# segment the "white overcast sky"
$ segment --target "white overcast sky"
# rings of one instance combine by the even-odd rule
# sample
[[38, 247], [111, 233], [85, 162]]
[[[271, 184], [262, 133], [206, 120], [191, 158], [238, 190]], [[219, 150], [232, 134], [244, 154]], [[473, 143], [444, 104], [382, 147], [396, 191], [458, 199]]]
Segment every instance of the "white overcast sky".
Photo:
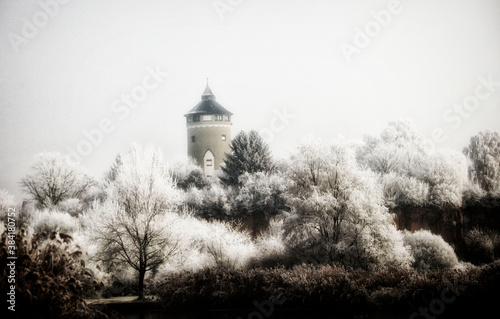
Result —
[[[21, 199], [18, 184], [38, 153], [46, 151], [66, 152], [86, 139], [82, 132], [96, 130], [104, 118], [115, 130], [103, 135], [103, 142], [82, 159], [82, 165], [92, 176], [101, 177], [119, 152], [126, 151], [131, 142], [153, 143], [162, 148], [170, 162], [186, 158], [186, 134], [184, 114], [200, 100], [207, 78], [218, 101], [233, 113], [233, 136], [241, 130], [260, 130], [281, 124], [276, 114], [285, 111], [293, 115], [269, 143], [275, 157], [286, 157], [302, 137], [309, 134], [328, 139], [340, 134], [359, 141], [365, 134], [377, 135], [390, 120], [405, 119], [412, 120], [425, 138], [431, 138], [433, 131], [440, 130], [447, 139], [437, 145], [461, 150], [472, 135], [483, 129], [500, 130], [500, 84], [493, 85], [490, 92], [483, 88], [479, 88], [480, 103], [474, 111], [460, 114], [453, 110], [454, 105], [473, 101], [481, 81], [500, 82], [500, 2], [496, 0], [401, 0], [398, 11], [390, 15], [390, 20], [348, 63], [341, 49], [342, 44], [354, 45], [356, 30], [368, 27], [376, 33], [376, 19], [371, 13], [389, 9], [391, 0], [222, 0], [218, 3], [231, 5], [232, 10], [218, 13], [212, 0], [70, 0], [58, 7], [46, 6], [52, 15], [45, 14], [39, 3], [54, 3], [53, 0], [0, 0], [0, 185]], [[169, 74], [128, 116], [112, 111], [113, 102], [142, 83], [149, 67], [154, 69], [158, 66]], [[38, 25], [35, 36], [29, 26], [34, 20]]]

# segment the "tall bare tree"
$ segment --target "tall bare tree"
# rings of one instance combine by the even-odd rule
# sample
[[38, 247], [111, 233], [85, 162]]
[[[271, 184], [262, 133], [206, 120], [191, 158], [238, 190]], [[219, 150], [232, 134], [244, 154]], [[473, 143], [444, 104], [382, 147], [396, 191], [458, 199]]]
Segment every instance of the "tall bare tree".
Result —
[[125, 265], [131, 267], [138, 272], [139, 299], [144, 299], [144, 280], [147, 272], [155, 269], [177, 251], [177, 241], [172, 238], [165, 216], [172, 212], [179, 200], [180, 192], [175, 188], [175, 183], [163, 161], [162, 154], [150, 146], [144, 149], [134, 144], [128, 153], [121, 157], [121, 165], [116, 167], [116, 177], [106, 185], [107, 199], [103, 204], [96, 204], [87, 217], [95, 222], [92, 227], [94, 239], [98, 242], [100, 249], [98, 258], [109, 265]]
[[39, 208], [44, 208], [54, 206], [67, 199], [73, 198], [77, 198], [81, 199], [85, 193], [95, 182], [90, 177], [79, 171], [69, 158], [58, 153], [42, 153], [37, 156], [37, 160], [31, 168], [29, 173], [21, 180], [21, 187], [36, 203]]

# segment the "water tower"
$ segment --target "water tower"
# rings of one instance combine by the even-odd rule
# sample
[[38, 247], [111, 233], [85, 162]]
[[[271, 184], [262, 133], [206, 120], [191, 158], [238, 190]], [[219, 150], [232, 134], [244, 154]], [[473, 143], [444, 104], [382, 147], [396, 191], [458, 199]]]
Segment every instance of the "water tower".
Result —
[[195, 106], [185, 115], [186, 119], [187, 131], [188, 155], [196, 160], [197, 164], [202, 168], [206, 177], [212, 176], [216, 170], [220, 169], [220, 165], [224, 162], [226, 153], [230, 153], [231, 131], [231, 121], [232, 113], [230, 112], [217, 102], [215, 97], [208, 85], [208, 80], [207, 85], [201, 97], [201, 101]]

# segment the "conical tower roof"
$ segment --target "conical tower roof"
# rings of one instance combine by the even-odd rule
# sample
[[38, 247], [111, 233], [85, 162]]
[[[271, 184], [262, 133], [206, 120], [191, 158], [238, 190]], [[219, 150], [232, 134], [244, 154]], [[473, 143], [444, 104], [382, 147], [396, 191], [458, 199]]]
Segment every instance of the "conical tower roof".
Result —
[[207, 81], [207, 85], [201, 97], [203, 99], [199, 103], [190, 110], [185, 116], [196, 114], [224, 114], [231, 115], [233, 114], [216, 101], [216, 98], [209, 86]]

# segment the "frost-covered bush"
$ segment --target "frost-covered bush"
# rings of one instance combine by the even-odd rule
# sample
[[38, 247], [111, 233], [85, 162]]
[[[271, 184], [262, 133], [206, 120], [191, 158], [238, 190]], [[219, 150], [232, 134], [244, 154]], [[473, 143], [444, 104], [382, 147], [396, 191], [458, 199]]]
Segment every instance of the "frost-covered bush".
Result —
[[252, 265], [255, 267], [273, 267], [281, 265], [288, 265], [292, 261], [286, 245], [283, 239], [284, 233], [283, 225], [284, 221], [283, 218], [274, 218], [270, 220], [268, 230], [255, 239], [255, 244], [257, 252], [252, 261]]
[[56, 209], [65, 212], [69, 213], [70, 215], [74, 217], [81, 213], [83, 210], [83, 205], [80, 199], [76, 198], [69, 198], [62, 201], [57, 205]]
[[208, 224], [210, 236], [204, 238], [204, 248], [201, 252], [206, 252], [212, 259], [215, 266], [220, 266], [236, 268], [241, 268], [247, 265], [249, 261], [256, 253], [255, 247], [249, 234], [243, 231], [239, 231], [226, 222], [216, 221]]
[[176, 186], [186, 191], [190, 188], [194, 187], [198, 189], [201, 189], [209, 185], [208, 181], [204, 176], [203, 171], [196, 163], [194, 159], [190, 157], [186, 162], [180, 162], [175, 164], [171, 169], [171, 173], [176, 183]]
[[169, 222], [172, 226], [172, 236], [176, 240], [178, 247], [177, 253], [171, 257], [168, 261], [159, 268], [158, 273], [160, 275], [171, 272], [176, 272], [182, 270], [196, 270], [207, 267], [213, 267], [220, 266], [238, 268], [244, 268], [257, 253], [255, 245], [252, 241], [250, 235], [246, 232], [238, 230], [236, 227], [227, 222], [219, 221], [207, 221], [185, 213], [171, 218]]
[[[84, 299], [89, 296], [89, 292], [95, 291], [97, 283], [95, 279], [82, 262], [80, 258], [81, 254], [80, 248], [72, 242], [72, 237], [66, 234], [53, 233], [50, 238], [42, 241], [36, 239], [31, 233], [18, 228], [15, 235], [16, 255], [16, 272], [15, 317], [20, 318], [108, 318], [107, 316], [88, 306]], [[7, 251], [8, 233], [3, 232], [0, 237], [0, 260], [7, 262]], [[9, 291], [12, 282], [7, 280], [7, 267], [2, 267], [0, 274], [0, 286], [3, 291]]]
[[465, 184], [463, 196], [463, 200], [464, 206], [470, 206], [477, 205], [481, 200], [487, 196], [487, 192], [482, 189], [478, 184], [471, 181], [469, 181]]
[[230, 216], [231, 208], [228, 198], [227, 190], [226, 190], [217, 182], [211, 184], [208, 188], [200, 189], [193, 187], [189, 189], [186, 193], [185, 201], [184, 202], [195, 215], [208, 220], [225, 220]]
[[101, 262], [95, 258], [98, 254], [99, 250], [99, 246], [97, 244], [89, 234], [90, 230], [84, 229], [89, 225], [85, 225], [80, 216], [80, 221], [79, 219], [80, 227], [76, 232], [72, 234], [74, 244], [81, 249], [82, 254], [80, 258], [84, 263], [87, 270], [91, 272], [96, 281], [100, 284], [102, 288], [107, 287], [111, 284], [111, 280], [113, 275], [112, 273], [123, 274], [124, 270], [116, 271], [119, 269], [106, 269], [106, 266]]
[[413, 267], [419, 270], [431, 270], [447, 268], [452, 268], [459, 265], [459, 261], [453, 249], [449, 244], [445, 242], [441, 236], [432, 234], [430, 231], [425, 230], [421, 230], [412, 233], [407, 231], [404, 232], [404, 244], [410, 247], [410, 250], [414, 258]]
[[98, 185], [94, 185], [87, 190], [81, 201], [83, 207], [83, 211], [91, 207], [93, 203], [97, 201], [98, 202], [102, 203], [106, 200], [107, 196], [106, 192], [104, 188], [104, 185], [100, 184]]
[[62, 212], [57, 210], [43, 209], [45, 210], [37, 210], [33, 211], [28, 220], [28, 225], [34, 230], [36, 238], [43, 238], [48, 236], [53, 232], [58, 232], [62, 233], [71, 234], [78, 230], [79, 226], [78, 220], [66, 212]]
[[481, 264], [488, 263], [493, 261], [495, 256], [494, 253], [494, 247], [495, 249], [494, 241], [496, 236], [492, 236], [487, 232], [476, 228], [469, 231], [465, 234], [466, 256], [467, 260], [474, 264]]

